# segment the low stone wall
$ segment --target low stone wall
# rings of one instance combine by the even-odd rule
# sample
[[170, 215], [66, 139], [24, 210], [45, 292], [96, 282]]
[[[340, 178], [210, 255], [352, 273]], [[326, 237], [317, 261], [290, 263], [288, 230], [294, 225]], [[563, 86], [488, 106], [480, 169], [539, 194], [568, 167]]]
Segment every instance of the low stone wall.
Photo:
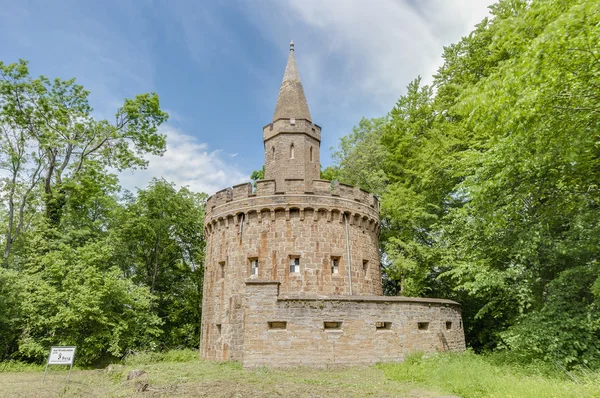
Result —
[[279, 296], [279, 282], [253, 280], [246, 282], [244, 325], [244, 346], [243, 365], [247, 367], [268, 366], [282, 367], [303, 366], [315, 366], [319, 367], [373, 364], [373, 363], [402, 361], [408, 352], [464, 351], [465, 344], [460, 305], [452, 300], [377, 296], [323, 296], [317, 297]]

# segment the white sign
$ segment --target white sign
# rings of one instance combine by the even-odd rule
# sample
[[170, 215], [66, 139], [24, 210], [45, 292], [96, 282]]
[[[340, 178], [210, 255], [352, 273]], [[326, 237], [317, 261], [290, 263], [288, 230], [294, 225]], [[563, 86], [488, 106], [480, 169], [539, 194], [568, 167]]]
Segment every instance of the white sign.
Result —
[[74, 360], [76, 346], [58, 346], [56, 347], [51, 347], [50, 353], [47, 364], [45, 368], [43, 382], [45, 381], [48, 365], [68, 365], [70, 366], [67, 383], [70, 381], [70, 376]]
[[51, 347], [50, 354], [48, 360], [48, 365], [72, 365], [74, 360], [75, 352], [76, 347], [72, 346], [70, 347]]

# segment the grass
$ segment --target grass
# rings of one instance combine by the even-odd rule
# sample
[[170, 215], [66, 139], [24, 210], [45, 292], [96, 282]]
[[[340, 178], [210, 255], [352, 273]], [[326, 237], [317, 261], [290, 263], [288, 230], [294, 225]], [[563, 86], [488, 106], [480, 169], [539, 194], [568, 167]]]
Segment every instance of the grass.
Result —
[[[43, 367], [30, 370], [19, 369], [12, 364], [12, 370], [0, 372], [0, 397], [138, 397], [337, 397], [392, 397], [433, 398], [442, 395], [438, 389], [419, 386], [413, 383], [388, 380], [382, 370], [375, 367], [358, 367], [330, 370], [303, 368], [280, 370], [265, 368], [246, 370], [237, 362], [199, 361], [197, 351], [170, 351], [164, 354], [144, 353], [127, 357], [124, 364], [113, 364], [104, 369], [74, 369], [71, 378], [71, 383], [66, 384], [68, 371], [66, 367], [50, 367], [46, 382], [42, 385]], [[132, 369], [141, 369], [147, 372], [147, 376], [131, 381], [125, 380]], [[140, 381], [149, 383], [145, 392], [137, 391], [140, 385]]]
[[500, 355], [477, 355], [471, 352], [457, 354], [452, 353], [431, 355], [412, 354], [402, 364], [385, 364], [379, 366], [390, 380], [411, 382], [430, 387], [436, 387], [447, 393], [466, 398], [493, 397], [517, 397], [521, 398], [558, 397], [600, 397], [600, 373], [587, 370], [568, 372], [557, 369], [549, 364], [523, 365], [511, 363]]
[[[43, 367], [19, 364], [15, 362], [0, 364], [0, 397], [141, 397], [265, 397], [436, 397], [452, 395], [464, 397], [600, 397], [600, 374], [589, 371], [569, 374], [540, 366], [520, 366], [510, 363], [497, 356], [481, 356], [468, 352], [463, 354], [411, 355], [403, 364], [383, 364], [371, 367], [355, 367], [329, 370], [304, 368], [281, 370], [267, 368], [243, 369], [239, 363], [200, 361], [196, 351], [182, 350], [165, 353], [143, 353], [127, 357], [124, 363], [111, 365], [104, 369], [73, 369], [70, 384], [66, 383], [68, 370], [64, 367], [50, 367], [46, 383], [42, 385]], [[148, 373], [139, 379], [127, 381], [127, 374], [134, 369], [142, 369]], [[147, 383], [146, 392], [138, 392], [139, 387]]]

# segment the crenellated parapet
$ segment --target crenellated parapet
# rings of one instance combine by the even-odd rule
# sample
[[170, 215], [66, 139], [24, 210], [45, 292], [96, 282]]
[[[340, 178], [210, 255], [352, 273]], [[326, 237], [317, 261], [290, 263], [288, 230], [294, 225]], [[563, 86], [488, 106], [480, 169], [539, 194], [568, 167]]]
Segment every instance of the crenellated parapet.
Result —
[[265, 142], [280, 134], [305, 134], [310, 136], [320, 142], [321, 138], [321, 127], [309, 120], [303, 119], [279, 119], [263, 127], [263, 138]]
[[251, 215], [256, 214], [255, 219], [260, 223], [265, 217], [274, 220], [278, 217], [285, 217], [289, 220], [291, 213], [297, 212], [301, 220], [305, 219], [308, 213], [313, 221], [323, 218], [330, 222], [343, 222], [347, 220], [352, 225], [357, 225], [376, 232], [379, 225], [379, 202], [376, 197], [361, 188], [325, 180], [312, 180], [311, 189], [307, 190], [305, 181], [300, 179], [286, 179], [283, 187], [277, 185], [275, 180], [260, 180], [256, 182], [256, 189], [254, 190], [251, 183], [245, 183], [221, 190], [208, 198], [206, 205], [205, 226], [208, 234], [219, 221], [226, 226], [237, 225], [242, 221], [249, 222]]

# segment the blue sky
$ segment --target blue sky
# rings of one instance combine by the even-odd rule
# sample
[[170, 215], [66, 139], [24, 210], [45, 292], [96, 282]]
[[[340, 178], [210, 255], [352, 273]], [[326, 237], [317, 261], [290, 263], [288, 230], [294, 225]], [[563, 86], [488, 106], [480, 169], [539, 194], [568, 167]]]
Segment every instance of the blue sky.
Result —
[[194, 1], [90, 0], [18, 1], [0, 0], [0, 59], [7, 64], [21, 58], [29, 60], [31, 74], [65, 78], [74, 77], [91, 92], [91, 103], [98, 117], [111, 118], [124, 99], [143, 92], [154, 91], [159, 94], [162, 108], [170, 113], [170, 121], [161, 128], [167, 136], [168, 150], [162, 158], [150, 157], [148, 170], [121, 173], [121, 184], [128, 189], [143, 188], [151, 177], [160, 177], [195, 190], [209, 193], [246, 180], [252, 171], [261, 167], [263, 162], [262, 127], [271, 121], [288, 53], [289, 41], [294, 39], [297, 59], [313, 121], [322, 127], [322, 165], [331, 164], [329, 147], [337, 146], [339, 138], [348, 133], [361, 117], [379, 117], [387, 113], [412, 79], [421, 74], [426, 82], [440, 65], [443, 46], [455, 42], [468, 33], [488, 13], [489, 0], [234, 0]]

